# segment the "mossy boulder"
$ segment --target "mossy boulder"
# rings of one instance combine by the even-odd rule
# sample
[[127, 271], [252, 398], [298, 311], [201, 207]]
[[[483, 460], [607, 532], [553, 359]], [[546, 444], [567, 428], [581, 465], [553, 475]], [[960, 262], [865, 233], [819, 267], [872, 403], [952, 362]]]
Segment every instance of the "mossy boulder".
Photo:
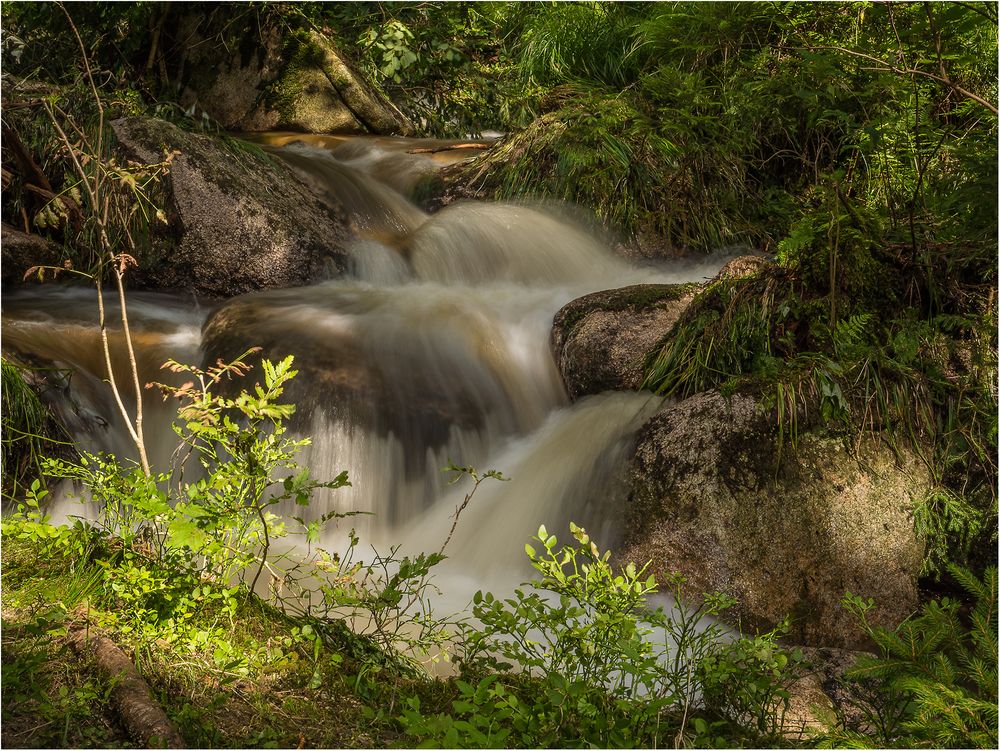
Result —
[[574, 399], [608, 390], [639, 390], [644, 377], [644, 364], [647, 353], [670, 329], [693, 298], [699, 286], [694, 284], [647, 284], [593, 293], [572, 301], [559, 310], [554, 318], [551, 339], [552, 351], [570, 398]]
[[738, 256], [728, 261], [717, 273], [711, 281], [712, 283], [721, 281], [743, 279], [776, 268], [774, 263], [767, 256], [748, 254]]
[[204, 111], [227, 129], [245, 131], [290, 130], [315, 133], [348, 132], [409, 135], [414, 128], [398, 108], [354, 67], [331, 38], [315, 29], [306, 27], [301, 19], [268, 12], [253, 13], [253, 32], [242, 29], [229, 15], [221, 16], [196, 9], [177, 16], [175, 32], [178, 76], [181, 85], [180, 102], [184, 108]]
[[157, 288], [183, 288], [211, 296], [231, 296], [262, 288], [299, 286], [340, 272], [347, 266], [344, 245], [349, 237], [345, 213], [329, 197], [318, 198], [288, 166], [243, 143], [190, 133], [162, 120], [141, 117], [117, 120], [111, 123], [120, 148], [128, 159], [147, 164], [162, 162], [165, 153], [176, 152], [157, 200], [165, 209], [167, 225], [151, 221], [149, 248], [141, 254], [137, 282], [142, 286]]
[[751, 397], [741, 393], [728, 398], [711, 390], [662, 408], [640, 431], [631, 464], [622, 560], [652, 561], [652, 574], [677, 572], [687, 577], [694, 592], [726, 591], [739, 602], [731, 615], [745, 626], [768, 628], [790, 615], [793, 641], [807, 645], [857, 648], [867, 641], [855, 618], [841, 607], [845, 592], [876, 600], [873, 623], [892, 628], [917, 609], [916, 583], [925, 547], [914, 531], [912, 508], [931, 483], [925, 465], [906, 450], [898, 456], [886, 446], [864, 439], [856, 452], [847, 450], [842, 441], [819, 434], [800, 435], [795, 450], [787, 442], [779, 453], [775, 420]]
[[744, 255], [730, 259], [707, 284], [644, 284], [592, 293], [571, 301], [558, 311], [554, 318], [551, 339], [552, 351], [570, 398], [574, 399], [608, 390], [639, 390], [645, 378], [648, 355], [666, 340], [674, 326], [684, 315], [699, 292], [720, 281], [749, 277], [774, 266], [762, 256]]

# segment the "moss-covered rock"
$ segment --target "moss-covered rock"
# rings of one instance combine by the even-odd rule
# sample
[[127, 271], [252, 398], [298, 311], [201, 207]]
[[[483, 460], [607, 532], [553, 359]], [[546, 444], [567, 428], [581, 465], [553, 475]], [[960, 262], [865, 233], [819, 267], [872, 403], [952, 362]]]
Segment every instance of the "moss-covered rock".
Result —
[[740, 602], [732, 614], [746, 626], [770, 627], [791, 615], [793, 639], [803, 644], [854, 648], [865, 644], [865, 637], [854, 618], [839, 605], [845, 592], [875, 599], [874, 623], [893, 627], [913, 612], [917, 604], [916, 582], [925, 547], [914, 531], [912, 512], [915, 500], [931, 485], [925, 465], [909, 452], [899, 457], [883, 445], [863, 440], [857, 453], [848, 452], [841, 441], [818, 434], [800, 435], [797, 449], [778, 452], [774, 419], [745, 394], [727, 398], [712, 390], [665, 407], [641, 429], [630, 467], [631, 486], [626, 515], [626, 538], [622, 558], [639, 562], [652, 561], [652, 573], [678, 572], [688, 578], [692, 591], [724, 591]]
[[593, 293], [572, 301], [557, 312], [553, 322], [551, 345], [553, 353], [568, 393], [572, 399], [608, 390], [638, 390], [644, 378], [644, 363], [647, 353], [673, 325], [694, 296], [699, 284], [649, 284]]
[[266, 12], [254, 14], [254, 32], [239, 29], [234, 20], [198, 9], [178, 15], [174, 37], [179, 40], [176, 66], [180, 72], [182, 106], [203, 110], [227, 129], [247, 131], [290, 130], [318, 133], [343, 132], [367, 132], [379, 134], [409, 134], [414, 129], [405, 116], [345, 58], [332, 40], [317, 30], [305, 28], [300, 18], [289, 18]]
[[559, 310], [554, 318], [551, 339], [552, 351], [571, 399], [608, 390], [637, 390], [643, 386], [649, 354], [669, 339], [674, 326], [684, 315], [699, 292], [722, 280], [732, 280], [751, 276], [772, 265], [765, 257], [746, 255], [729, 260], [708, 284], [646, 284], [592, 293], [572, 301]]
[[336, 275], [347, 265], [344, 244], [349, 235], [343, 211], [328, 198], [319, 199], [288, 167], [252, 148], [184, 131], [170, 123], [151, 118], [127, 118], [111, 123], [120, 147], [129, 158], [148, 164], [162, 162], [165, 152], [176, 151], [162, 198], [168, 223], [166, 227], [154, 226], [150, 251], [140, 257], [139, 284], [150, 287], [184, 288], [211, 296], [230, 296], [266, 287], [287, 287], [305, 284], [323, 276]]
[[765, 255], [742, 255], [734, 258], [726, 263], [717, 273], [711, 281], [712, 283], [720, 281], [746, 278], [776, 267]]

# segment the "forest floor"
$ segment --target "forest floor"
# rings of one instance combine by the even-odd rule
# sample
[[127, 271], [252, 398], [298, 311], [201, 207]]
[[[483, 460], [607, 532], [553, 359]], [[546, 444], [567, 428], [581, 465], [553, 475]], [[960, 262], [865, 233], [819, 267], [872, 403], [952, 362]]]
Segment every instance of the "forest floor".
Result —
[[338, 651], [303, 634], [302, 626], [256, 597], [243, 597], [232, 616], [210, 606], [192, 608], [174, 637], [166, 631], [156, 639], [140, 632], [142, 612], [110, 614], [93, 608], [87, 596], [99, 586], [108, 568], [100, 560], [83, 563], [70, 554], [40, 555], [34, 543], [4, 537], [2, 549], [3, 626], [2, 633], [3, 720], [2, 745], [7, 748], [106, 747], [142, 747], [142, 740], [128, 734], [114, 700], [115, 681], [104, 674], [92, 657], [77, 653], [67, 634], [84, 625], [108, 636], [125, 651], [147, 682], [152, 694], [190, 747], [339, 748], [392, 746], [399, 738], [389, 722], [401, 688], [427, 699], [447, 686], [447, 682], [404, 678], [349, 654], [365, 650], [356, 638], [345, 632]]

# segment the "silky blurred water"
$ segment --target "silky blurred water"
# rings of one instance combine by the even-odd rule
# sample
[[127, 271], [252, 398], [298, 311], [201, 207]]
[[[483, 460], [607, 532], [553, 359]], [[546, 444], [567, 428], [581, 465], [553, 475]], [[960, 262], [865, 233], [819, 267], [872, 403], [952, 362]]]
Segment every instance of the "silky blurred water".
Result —
[[[702, 263], [637, 267], [613, 253], [601, 232], [560, 207], [476, 202], [457, 203], [429, 216], [403, 194], [436, 165], [434, 159], [362, 139], [319, 146], [300, 143], [271, 148], [315, 188], [347, 209], [356, 235], [347, 276], [293, 289], [260, 291], [223, 304], [240, 311], [234, 328], [211, 330], [213, 347], [229, 341], [261, 344], [271, 358], [292, 354], [301, 373], [286, 394], [298, 407], [295, 428], [314, 439], [301, 458], [317, 478], [330, 478], [347, 469], [352, 486], [319, 494], [309, 513], [315, 516], [333, 507], [372, 513], [352, 520], [367, 542], [413, 552], [438, 550], [471, 481], [451, 485], [442, 469], [451, 462], [504, 472], [510, 482], [486, 481], [463, 514], [437, 577], [449, 603], [460, 609], [476, 589], [494, 586], [504, 591], [528, 574], [522, 546], [542, 523], [565, 538], [569, 520], [587, 527], [602, 546], [614, 545], [620, 532], [624, 468], [632, 435], [659, 402], [646, 393], [612, 393], [568, 403], [549, 345], [552, 317], [566, 302], [590, 292], [635, 284], [701, 281], [714, 273], [725, 259], [713, 257]], [[82, 447], [129, 456], [135, 453], [106, 385], [93, 291], [47, 285], [17, 290], [3, 299], [3, 346], [67, 371], [70, 395], [58, 400], [61, 416]], [[168, 359], [196, 363], [216, 356], [202, 345], [202, 328], [214, 306], [176, 293], [131, 293], [128, 302], [142, 382], [178, 380], [159, 366]], [[170, 429], [175, 405], [145, 392], [146, 436], [151, 463], [166, 468], [178, 442]], [[111, 331], [114, 364], [118, 373], [128, 372], [119, 332]], [[330, 531], [326, 544], [341, 545], [342, 531]], [[114, 301], [109, 301], [109, 320], [116, 320]]]

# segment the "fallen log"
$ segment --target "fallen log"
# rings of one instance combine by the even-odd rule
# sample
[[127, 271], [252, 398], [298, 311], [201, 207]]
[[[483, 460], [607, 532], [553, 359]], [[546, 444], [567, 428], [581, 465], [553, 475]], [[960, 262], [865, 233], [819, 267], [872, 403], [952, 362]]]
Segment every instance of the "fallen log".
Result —
[[486, 149], [491, 147], [492, 143], [485, 143], [472, 142], [468, 143], [462, 143], [430, 148], [416, 148], [407, 150], [407, 154], [420, 154], [439, 153], [447, 151], [462, 149]]
[[138, 672], [131, 660], [107, 637], [91, 630], [84, 625], [69, 630], [69, 641], [74, 650], [82, 656], [93, 656], [102, 675], [114, 684], [110, 697], [125, 727], [131, 736], [149, 748], [164, 748], [179, 749], [188, 747], [181, 736], [152, 695], [147, 683]]

